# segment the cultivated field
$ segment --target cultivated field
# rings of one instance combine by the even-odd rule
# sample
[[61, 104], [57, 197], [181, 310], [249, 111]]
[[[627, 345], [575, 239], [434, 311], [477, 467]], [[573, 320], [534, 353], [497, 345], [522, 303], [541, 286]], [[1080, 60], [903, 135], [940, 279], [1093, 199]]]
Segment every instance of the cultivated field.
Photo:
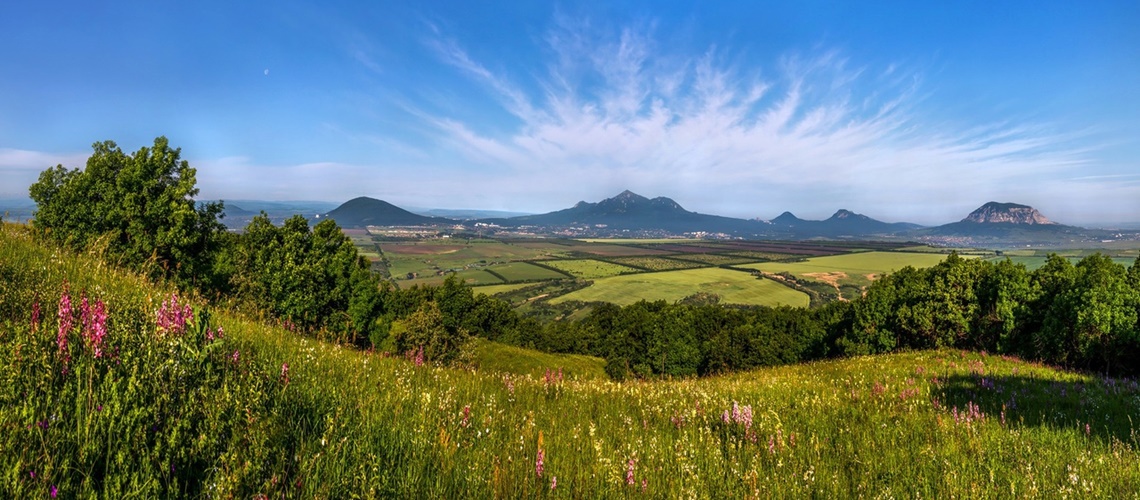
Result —
[[673, 302], [700, 292], [718, 294], [726, 304], [762, 305], [773, 306], [780, 305], [807, 306], [810, 298], [805, 294], [770, 280], [757, 278], [746, 272], [714, 268], [702, 268], [688, 270], [627, 275], [598, 279], [589, 287], [552, 299], [551, 303], [559, 303], [574, 300], [586, 302], [599, 301], [625, 305], [642, 300], [663, 300]]
[[514, 262], [506, 264], [502, 264], [489, 267], [487, 270], [502, 277], [505, 282], [537, 281], [555, 279], [568, 278], [568, 276], [556, 271], [525, 262]]
[[769, 273], [789, 273], [801, 279], [809, 279], [837, 286], [854, 286], [863, 287], [868, 285], [877, 277], [908, 266], [921, 267], [933, 266], [945, 259], [945, 255], [932, 253], [882, 252], [874, 251], [812, 258], [797, 262], [771, 262], [743, 265], [738, 267], [760, 270]]
[[590, 259], [569, 259], [565, 260], [553, 260], [544, 262], [544, 264], [566, 272], [578, 278], [587, 279], [593, 279], [640, 272], [640, 270], [618, 264]]

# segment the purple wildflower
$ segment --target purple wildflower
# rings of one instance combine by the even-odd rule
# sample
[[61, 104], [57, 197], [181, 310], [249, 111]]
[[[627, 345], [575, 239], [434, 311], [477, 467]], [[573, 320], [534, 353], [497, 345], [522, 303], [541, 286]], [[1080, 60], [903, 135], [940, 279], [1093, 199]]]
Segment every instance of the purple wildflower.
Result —
[[105, 304], [100, 300], [95, 301], [93, 304], [89, 302], [87, 297], [83, 296], [81, 304], [81, 320], [84, 337], [91, 346], [95, 357], [99, 359], [103, 355], [102, 346], [103, 340], [107, 333], [106, 326], [106, 322], [107, 318]]
[[179, 304], [179, 300], [177, 294], [172, 294], [168, 299], [164, 301], [156, 315], [156, 322], [159, 329], [162, 332], [180, 335], [185, 332], [185, 328], [193, 319], [193, 311], [189, 304]]
[[540, 478], [542, 477], [544, 470], [544, 463], [545, 453], [543, 449], [539, 448], [537, 451], [537, 454], [535, 464], [535, 468], [536, 476]]
[[56, 498], [58, 494], [58, 490], [56, 486], [52, 485], [50, 489], [50, 494], [51, 498]]

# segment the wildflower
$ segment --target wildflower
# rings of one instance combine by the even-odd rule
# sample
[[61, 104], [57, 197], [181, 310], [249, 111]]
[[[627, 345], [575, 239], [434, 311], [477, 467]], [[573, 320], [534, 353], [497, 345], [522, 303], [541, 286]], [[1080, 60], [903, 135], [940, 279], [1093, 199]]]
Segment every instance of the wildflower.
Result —
[[544, 462], [545, 452], [542, 448], [538, 449], [535, 464], [535, 471], [537, 477], [541, 478], [544, 471]]
[[58, 494], [58, 490], [56, 486], [57, 485], [52, 485], [50, 489], [50, 494], [51, 498], [56, 498]]
[[463, 427], [469, 427], [469, 422], [470, 414], [471, 410], [469, 405], [465, 405], [462, 411], [462, 420], [460, 425]]
[[641, 489], [643, 493], [647, 492], [647, 479], [643, 478], [641, 482]]
[[626, 480], [626, 485], [635, 485], [635, 466], [636, 460], [632, 458], [627, 461]]
[[768, 445], [768, 450], [770, 454], [774, 454], [775, 452], [775, 444], [774, 439], [771, 435], [769, 438]]
[[424, 349], [421, 345], [416, 352], [414, 358], [414, 365], [418, 367], [423, 365], [425, 361], [424, 358]]
[[172, 294], [169, 298], [164, 301], [156, 316], [156, 322], [160, 331], [177, 335], [182, 334], [185, 330], [187, 324], [193, 320], [193, 312], [189, 304], [184, 304], [180, 305], [177, 294]]
[[280, 378], [284, 384], [289, 384], [289, 377], [288, 375], [289, 367], [287, 363], [283, 363]]
[[34, 470], [30, 471], [29, 470], [29, 474], [32, 479], [34, 479], [36, 476], [36, 474]]
[[240, 351], [239, 350], [235, 350], [231, 356], [230, 355], [231, 361], [236, 365], [239, 361], [240, 355]]
[[1091, 435], [1091, 428], [1089, 424], [1087, 422], [1085, 425], [1085, 432], [1087, 436]]
[[106, 334], [106, 324], [107, 316], [104, 302], [100, 300], [96, 300], [92, 305], [86, 296], [83, 296], [81, 303], [81, 320], [83, 332], [83, 336], [91, 346], [95, 358], [101, 358], [103, 353], [102, 348], [103, 340]]
[[556, 476], [552, 476], [550, 488], [552, 491], [556, 489], [557, 485], [557, 480]]

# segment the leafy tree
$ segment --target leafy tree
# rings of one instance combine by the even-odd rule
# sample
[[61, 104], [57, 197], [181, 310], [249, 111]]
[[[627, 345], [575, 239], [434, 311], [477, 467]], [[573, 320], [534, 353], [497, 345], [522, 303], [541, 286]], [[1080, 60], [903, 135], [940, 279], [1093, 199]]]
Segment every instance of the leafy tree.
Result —
[[225, 231], [219, 220], [223, 209], [222, 202], [197, 204], [196, 170], [180, 157], [181, 150], [170, 147], [166, 137], [157, 137], [152, 148], [145, 147], [128, 156], [112, 141], [96, 142], [84, 169], [67, 170], [61, 165], [43, 171], [28, 192], [37, 205], [33, 226], [44, 237], [74, 249], [105, 248], [107, 256], [129, 267], [140, 270], [154, 277], [174, 278], [183, 287], [213, 283], [212, 266], [219, 235]]
[[463, 345], [470, 339], [466, 331], [446, 324], [439, 306], [434, 302], [428, 302], [418, 310], [405, 318], [393, 322], [390, 333], [393, 337], [397, 351], [405, 353], [423, 348], [425, 360], [447, 364], [459, 359]]
[[1015, 264], [1008, 258], [992, 266], [979, 281], [977, 296], [978, 304], [977, 333], [972, 347], [1000, 352], [1024, 352], [1028, 349], [1024, 326], [1020, 320], [1029, 314], [1028, 308], [1033, 295], [1029, 272], [1023, 264]]
[[383, 312], [384, 302], [378, 280], [371, 272], [367, 260], [359, 256], [351, 241], [333, 220], [324, 220], [311, 229], [304, 217], [295, 214], [281, 227], [274, 226], [263, 212], [253, 219], [239, 239], [236, 251], [237, 271], [233, 278], [233, 287], [263, 310], [294, 323], [305, 330], [325, 329], [338, 335], [339, 340], [361, 343], [377, 337], [386, 325], [376, 320]]

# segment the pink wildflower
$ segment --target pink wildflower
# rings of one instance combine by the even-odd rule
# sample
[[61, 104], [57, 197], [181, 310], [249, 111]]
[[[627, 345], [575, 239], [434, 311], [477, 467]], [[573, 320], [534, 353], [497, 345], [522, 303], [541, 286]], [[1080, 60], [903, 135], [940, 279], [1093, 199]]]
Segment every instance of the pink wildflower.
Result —
[[537, 477], [541, 478], [544, 471], [544, 461], [545, 453], [543, 449], [539, 448], [537, 454], [535, 464], [535, 471]]
[[626, 480], [626, 485], [635, 485], [635, 466], [636, 460], [632, 458], [627, 461]]
[[643, 478], [641, 481], [641, 489], [643, 493], [647, 492], [647, 479]]
[[287, 363], [283, 363], [280, 377], [282, 382], [285, 384], [289, 384], [289, 378], [288, 374], [289, 370], [289, 366]]
[[557, 480], [556, 476], [552, 476], [550, 488], [552, 491], [556, 489], [557, 485]]
[[184, 333], [186, 327], [193, 319], [193, 312], [190, 304], [184, 304], [180, 305], [177, 294], [173, 294], [166, 300], [165, 300], [156, 315], [156, 322], [160, 331], [177, 335]]
[[418, 367], [423, 365], [425, 361], [424, 356], [424, 349], [421, 345], [416, 352], [414, 358], [414, 365]]
[[239, 363], [240, 356], [240, 352], [239, 350], [235, 350], [231, 356], [231, 361], [235, 364]]
[[93, 304], [89, 303], [88, 298], [83, 296], [81, 304], [81, 320], [84, 338], [88, 341], [93, 351], [95, 358], [101, 358], [103, 353], [102, 348], [103, 340], [106, 334], [106, 320], [107, 318], [105, 304], [100, 300], [95, 301]]
[[469, 427], [469, 421], [471, 410], [469, 405], [465, 405], [462, 411], [462, 420], [460, 424], [463, 427]]
[[1085, 432], [1087, 436], [1090, 435], [1091, 435], [1091, 428], [1089, 424], [1087, 422], [1085, 425]]

